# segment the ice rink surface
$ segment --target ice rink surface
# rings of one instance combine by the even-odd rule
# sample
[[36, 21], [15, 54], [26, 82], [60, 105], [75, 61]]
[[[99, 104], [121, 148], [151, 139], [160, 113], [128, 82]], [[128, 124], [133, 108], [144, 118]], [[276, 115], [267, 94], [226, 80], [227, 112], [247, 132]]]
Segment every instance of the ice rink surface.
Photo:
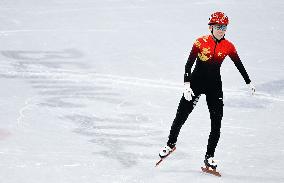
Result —
[[[1, 0], [0, 5], [0, 87], [0, 183], [160, 183], [213, 182], [232, 183], [252, 183], [256, 182], [275, 183], [284, 182], [284, 177], [282, 169], [284, 160], [284, 120], [283, 115], [284, 103], [284, 81], [283, 46], [284, 1], [232, 0], [217, 1], [179, 0], [53, 0], [47, 1], [25, 0]], [[251, 96], [243, 79], [229, 58], [225, 59], [221, 70], [224, 90], [224, 115], [222, 123], [221, 136], [215, 155], [223, 178], [203, 174], [200, 169], [203, 163], [210, 127], [209, 113], [203, 96], [183, 127], [178, 140], [176, 152], [162, 163], [159, 168], [154, 167], [160, 148], [165, 144], [182, 92], [184, 66], [195, 38], [209, 33], [207, 23], [209, 15], [215, 11], [225, 11], [231, 20], [225, 37], [234, 43], [246, 69], [257, 90], [256, 96]]]

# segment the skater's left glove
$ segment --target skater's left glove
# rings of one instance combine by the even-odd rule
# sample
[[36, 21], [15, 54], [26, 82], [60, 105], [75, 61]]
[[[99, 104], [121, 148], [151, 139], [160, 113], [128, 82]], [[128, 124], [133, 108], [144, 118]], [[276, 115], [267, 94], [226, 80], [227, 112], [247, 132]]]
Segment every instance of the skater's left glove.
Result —
[[254, 95], [256, 91], [255, 86], [251, 83], [247, 84], [247, 86], [248, 86], [250, 91], [252, 95]]

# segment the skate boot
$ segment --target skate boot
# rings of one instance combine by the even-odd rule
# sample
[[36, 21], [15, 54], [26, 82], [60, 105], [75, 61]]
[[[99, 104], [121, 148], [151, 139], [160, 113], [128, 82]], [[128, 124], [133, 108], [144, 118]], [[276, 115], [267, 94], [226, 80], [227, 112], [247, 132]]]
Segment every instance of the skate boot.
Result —
[[161, 150], [159, 154], [160, 158], [165, 158], [166, 157], [176, 149], [175, 145], [173, 144], [169, 144], [165, 146], [161, 149]]
[[207, 155], [205, 157], [204, 163], [206, 164], [204, 165], [213, 169], [216, 169], [217, 167], [217, 163], [212, 159], [214, 158]]
[[169, 144], [167, 145], [161, 149], [160, 154], [159, 152], [160, 160], [156, 163], [156, 167], [168, 156], [173, 152], [176, 150], [175, 144]]
[[206, 167], [201, 167], [202, 171], [206, 173], [213, 174], [213, 175], [221, 177], [221, 175], [217, 170], [216, 172], [217, 165], [216, 161], [214, 161], [212, 156], [210, 156], [206, 155], [205, 158], [204, 162], [205, 166]]

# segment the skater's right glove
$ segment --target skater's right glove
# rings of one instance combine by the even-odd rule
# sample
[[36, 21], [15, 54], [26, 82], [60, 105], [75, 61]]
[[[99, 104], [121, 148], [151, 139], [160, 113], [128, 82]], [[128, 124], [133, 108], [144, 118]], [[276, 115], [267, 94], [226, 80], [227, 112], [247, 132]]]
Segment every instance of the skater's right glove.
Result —
[[185, 82], [184, 85], [184, 90], [183, 94], [186, 100], [191, 101], [193, 96], [194, 96], [194, 94], [190, 86], [190, 83], [189, 82]]
[[252, 95], [254, 95], [256, 91], [255, 86], [251, 83], [247, 84], [247, 85]]

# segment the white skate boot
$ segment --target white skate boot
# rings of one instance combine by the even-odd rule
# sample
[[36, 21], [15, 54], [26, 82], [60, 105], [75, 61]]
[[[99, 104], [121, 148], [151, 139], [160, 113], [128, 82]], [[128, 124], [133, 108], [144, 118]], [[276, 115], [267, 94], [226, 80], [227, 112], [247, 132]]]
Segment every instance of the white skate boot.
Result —
[[168, 156], [177, 149], [176, 148], [173, 144], [172, 149], [169, 145], [165, 145], [167, 146], [164, 146], [161, 150], [159, 154], [160, 158], [160, 160], [156, 163], [156, 167]]
[[161, 149], [161, 150], [159, 154], [160, 158], [164, 158], [170, 154], [170, 153], [174, 151], [175, 147], [171, 148], [171, 147], [167, 145], [165, 146]]
[[202, 171], [208, 173], [213, 174], [213, 175], [221, 177], [221, 175], [217, 170], [216, 172], [217, 165], [216, 161], [212, 158], [214, 157], [207, 156], [206, 154], [204, 162], [205, 166], [206, 167], [201, 167]]

